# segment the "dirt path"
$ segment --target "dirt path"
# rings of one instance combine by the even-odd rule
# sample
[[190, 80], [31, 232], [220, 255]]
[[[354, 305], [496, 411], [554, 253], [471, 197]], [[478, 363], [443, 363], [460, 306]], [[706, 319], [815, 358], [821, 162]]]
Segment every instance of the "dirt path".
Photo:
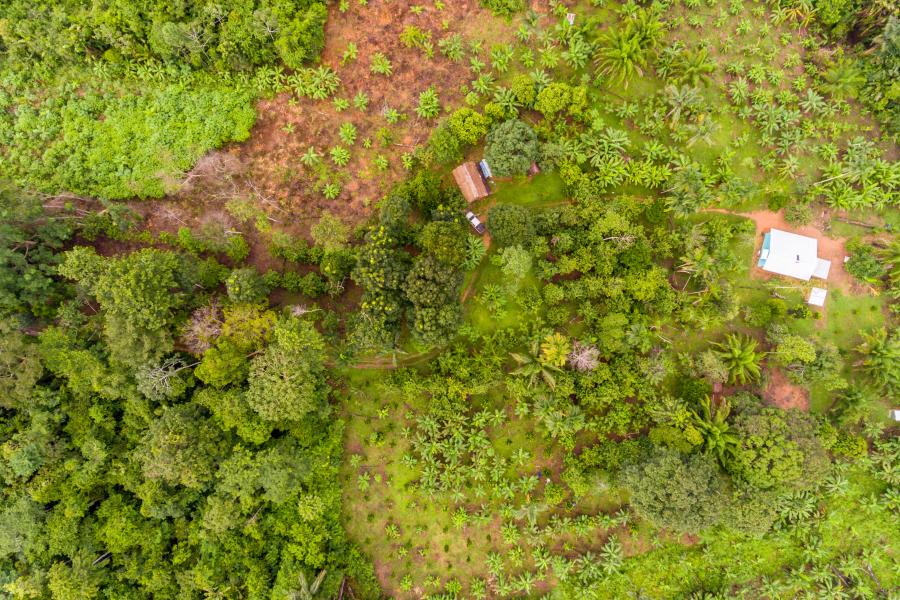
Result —
[[769, 381], [766, 387], [763, 391], [763, 398], [770, 404], [785, 410], [796, 408], [805, 411], [809, 411], [809, 392], [804, 388], [791, 382], [781, 370], [777, 368], [771, 368], [769, 371]]
[[358, 369], [375, 370], [383, 369], [390, 370], [411, 366], [431, 359], [438, 355], [443, 349], [443, 347], [438, 347], [425, 352], [405, 356], [401, 358], [396, 358], [392, 356], [382, 356], [362, 361], [353, 365], [352, 368]]
[[853, 280], [844, 267], [844, 259], [847, 255], [846, 244], [848, 239], [828, 237], [821, 229], [814, 225], [795, 226], [787, 222], [782, 211], [763, 210], [747, 212], [734, 212], [721, 209], [708, 209], [707, 212], [717, 212], [742, 216], [752, 219], [756, 226], [756, 234], [753, 257], [754, 265], [752, 272], [754, 277], [762, 279], [769, 279], [774, 276], [755, 267], [757, 256], [763, 240], [763, 234], [773, 228], [779, 229], [814, 238], [818, 241], [818, 257], [832, 261], [828, 279], [828, 287], [832, 289], [836, 288], [848, 293], [853, 293]]

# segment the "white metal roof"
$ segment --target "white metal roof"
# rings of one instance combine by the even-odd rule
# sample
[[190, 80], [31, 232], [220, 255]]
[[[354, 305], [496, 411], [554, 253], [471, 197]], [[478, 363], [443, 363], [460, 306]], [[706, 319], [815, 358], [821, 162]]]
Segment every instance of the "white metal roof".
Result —
[[808, 304], [815, 306], [822, 307], [824, 306], [827, 295], [827, 290], [822, 288], [814, 287], [811, 290], [808, 300]]
[[807, 281], [814, 275], [819, 267], [819, 261], [817, 255], [817, 239], [775, 229], [771, 229], [770, 234], [770, 241], [767, 258], [762, 269], [766, 271]]
[[827, 280], [831, 265], [831, 261], [824, 259], [819, 258], [817, 261], [817, 266], [812, 276], [823, 280]]

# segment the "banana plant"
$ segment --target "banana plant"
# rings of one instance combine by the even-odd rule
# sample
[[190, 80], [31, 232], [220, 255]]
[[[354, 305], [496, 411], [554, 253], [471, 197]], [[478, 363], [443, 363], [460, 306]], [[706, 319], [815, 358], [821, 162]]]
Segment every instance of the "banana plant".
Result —
[[327, 570], [323, 569], [310, 585], [305, 574], [301, 570], [299, 577], [299, 589], [291, 594], [293, 600], [314, 600], [317, 596], [325, 577], [327, 573]]

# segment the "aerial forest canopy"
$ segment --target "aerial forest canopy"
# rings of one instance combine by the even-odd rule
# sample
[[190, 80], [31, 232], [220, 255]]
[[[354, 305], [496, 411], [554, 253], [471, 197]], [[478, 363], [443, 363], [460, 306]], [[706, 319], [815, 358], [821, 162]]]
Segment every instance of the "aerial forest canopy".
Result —
[[9, 1], [0, 5], [0, 598], [15, 600], [303, 600], [549, 598], [559, 599], [894, 598], [900, 586], [900, 236], [900, 7], [885, 0], [400, 1], [396, 0]]
[[37, 62], [45, 67], [98, 61], [114, 68], [127, 68], [128, 63], [147, 65], [159, 63], [212, 72], [237, 72], [280, 62], [292, 69], [318, 57], [324, 45], [323, 27], [328, 16], [323, 0], [227, 1], [169, 2], [162, 1], [136, 2], [114, 0], [110, 2], [67, 0], [60, 2], [29, 2], [14, 0], [5, 4], [2, 14], [3, 30], [0, 34], [7, 60], [25, 63]]

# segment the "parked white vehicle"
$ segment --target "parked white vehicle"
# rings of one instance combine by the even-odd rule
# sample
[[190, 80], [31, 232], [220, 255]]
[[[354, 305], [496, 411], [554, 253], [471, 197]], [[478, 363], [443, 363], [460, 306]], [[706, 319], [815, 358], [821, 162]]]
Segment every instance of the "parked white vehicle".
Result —
[[478, 234], [483, 234], [486, 230], [484, 225], [473, 212], [470, 211], [466, 213], [466, 218], [473, 228]]

